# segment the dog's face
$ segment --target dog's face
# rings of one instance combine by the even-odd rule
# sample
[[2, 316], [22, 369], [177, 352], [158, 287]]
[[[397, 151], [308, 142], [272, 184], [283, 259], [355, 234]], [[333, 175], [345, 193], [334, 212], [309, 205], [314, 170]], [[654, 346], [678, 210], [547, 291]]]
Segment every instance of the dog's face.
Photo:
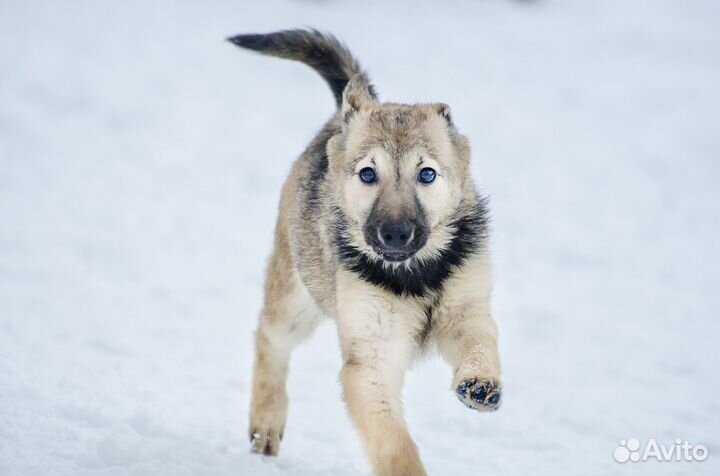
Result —
[[339, 206], [346, 222], [352, 245], [373, 258], [397, 263], [406, 261], [414, 257], [421, 260], [433, 257], [448, 243], [454, 230], [447, 227], [462, 197], [463, 186], [467, 178], [469, 152], [467, 142], [454, 128], [450, 120], [448, 108], [445, 104], [413, 105], [379, 104], [359, 85], [351, 82], [345, 92], [343, 132], [331, 140], [328, 146], [328, 157], [339, 195]]

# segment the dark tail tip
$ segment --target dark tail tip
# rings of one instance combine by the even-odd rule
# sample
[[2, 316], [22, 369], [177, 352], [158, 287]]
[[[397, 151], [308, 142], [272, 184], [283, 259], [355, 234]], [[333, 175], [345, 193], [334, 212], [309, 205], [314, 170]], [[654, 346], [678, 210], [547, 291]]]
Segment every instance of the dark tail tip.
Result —
[[239, 47], [257, 51], [262, 51], [267, 47], [268, 39], [268, 35], [256, 34], [241, 34], [226, 38], [227, 41]]

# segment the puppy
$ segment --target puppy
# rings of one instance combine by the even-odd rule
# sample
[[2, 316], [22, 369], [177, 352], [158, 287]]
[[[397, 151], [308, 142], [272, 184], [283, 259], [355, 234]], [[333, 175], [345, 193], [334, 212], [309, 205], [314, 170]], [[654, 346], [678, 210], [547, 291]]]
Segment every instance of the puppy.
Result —
[[468, 140], [456, 130], [446, 103], [408, 105], [380, 102], [369, 78], [349, 51], [333, 37], [313, 30], [293, 30], [264, 34], [244, 34], [228, 39], [237, 46], [269, 55], [303, 62], [318, 72], [330, 86], [338, 109], [294, 164], [282, 190], [273, 251], [267, 270], [264, 305], [256, 334], [256, 350], [249, 432], [252, 452], [276, 456], [283, 435], [288, 405], [286, 387], [289, 359], [294, 348], [311, 334], [324, 315], [336, 321], [343, 359], [341, 376], [344, 398], [377, 476], [422, 475], [426, 474], [403, 417], [401, 394], [406, 369], [424, 350], [435, 347], [452, 368], [452, 387], [463, 404], [478, 411], [497, 410], [501, 395], [501, 375], [496, 326], [489, 310], [491, 283], [487, 244], [488, 214], [486, 199], [479, 197], [469, 173], [470, 151]]

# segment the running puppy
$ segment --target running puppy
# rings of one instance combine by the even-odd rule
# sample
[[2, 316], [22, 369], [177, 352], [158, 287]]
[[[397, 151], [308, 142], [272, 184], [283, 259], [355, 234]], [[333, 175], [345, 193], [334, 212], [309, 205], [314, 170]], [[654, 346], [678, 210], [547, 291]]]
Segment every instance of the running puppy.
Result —
[[345, 402], [378, 476], [426, 475], [404, 420], [401, 397], [405, 371], [413, 360], [426, 349], [436, 347], [453, 369], [452, 387], [463, 404], [478, 410], [497, 410], [501, 393], [497, 330], [489, 309], [491, 286], [487, 246], [487, 202], [478, 196], [469, 173], [470, 149], [467, 139], [458, 132], [444, 103], [409, 105], [380, 102], [368, 78], [350, 52], [333, 37], [313, 30], [292, 30], [266, 34], [238, 35], [228, 40], [240, 47], [308, 64], [326, 80], [335, 96], [337, 111], [294, 164], [282, 192], [273, 253], [267, 271], [264, 306], [256, 335], [256, 355], [249, 431], [253, 452], [276, 456], [283, 433], [287, 412], [286, 381], [291, 350], [310, 335], [324, 315], [336, 320], [344, 363], [341, 373]]

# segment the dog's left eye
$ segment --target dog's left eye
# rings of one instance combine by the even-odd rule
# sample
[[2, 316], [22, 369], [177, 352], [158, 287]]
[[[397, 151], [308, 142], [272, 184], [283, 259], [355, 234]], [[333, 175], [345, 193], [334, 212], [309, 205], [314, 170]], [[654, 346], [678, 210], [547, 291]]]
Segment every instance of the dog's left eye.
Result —
[[435, 170], [431, 168], [427, 167], [421, 170], [418, 176], [418, 181], [422, 183], [427, 184], [432, 183], [435, 179], [437, 175]]

